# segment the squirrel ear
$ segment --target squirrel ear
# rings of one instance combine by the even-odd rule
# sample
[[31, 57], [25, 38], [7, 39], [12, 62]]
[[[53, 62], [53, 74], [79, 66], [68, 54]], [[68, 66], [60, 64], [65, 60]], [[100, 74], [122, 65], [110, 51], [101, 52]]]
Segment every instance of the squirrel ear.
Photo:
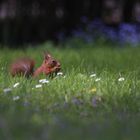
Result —
[[48, 52], [44, 52], [44, 59], [48, 59], [52, 57], [51, 56]]

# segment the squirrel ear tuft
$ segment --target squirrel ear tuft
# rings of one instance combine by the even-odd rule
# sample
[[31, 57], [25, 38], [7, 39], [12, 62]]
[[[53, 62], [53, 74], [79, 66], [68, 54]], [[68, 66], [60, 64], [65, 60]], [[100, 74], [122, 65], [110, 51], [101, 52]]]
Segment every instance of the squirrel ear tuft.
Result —
[[44, 59], [48, 59], [52, 57], [48, 52], [44, 52]]

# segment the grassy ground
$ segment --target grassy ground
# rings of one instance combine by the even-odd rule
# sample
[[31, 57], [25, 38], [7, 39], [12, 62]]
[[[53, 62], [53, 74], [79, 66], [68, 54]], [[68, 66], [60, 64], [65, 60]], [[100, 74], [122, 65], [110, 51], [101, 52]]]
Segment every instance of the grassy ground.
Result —
[[[139, 64], [140, 57], [139, 48], [131, 48], [95, 47], [88, 47], [86, 46], [80, 49], [68, 48], [61, 48], [61, 46], [54, 46], [57, 48], [53, 48], [51, 44], [45, 44], [35, 48], [29, 48], [25, 50], [19, 50], [1, 49], [0, 54], [0, 130], [0, 139], [13, 140], [23, 140], [27, 139], [32, 140], [39, 140], [37, 139], [46, 140], [55, 140], [53, 139], [62, 140], [81, 139], [91, 140], [95, 139], [102, 140], [116, 140], [120, 139], [125, 140], [130, 140], [139, 139], [140, 119], [140, 73], [140, 62]], [[46, 77], [41, 76], [37, 79], [30, 78], [30, 79], [16, 77], [16, 78], [11, 77], [8, 72], [8, 68], [11, 61], [18, 57], [25, 56], [29, 56], [36, 60], [36, 67], [40, 65], [42, 61], [42, 51], [47, 50], [61, 62], [62, 68], [63, 76], [58, 76], [53, 79], [46, 78], [50, 82], [42, 85], [39, 89], [35, 86], [39, 84], [39, 80]], [[12, 87], [17, 83], [19, 83], [16, 87]]]

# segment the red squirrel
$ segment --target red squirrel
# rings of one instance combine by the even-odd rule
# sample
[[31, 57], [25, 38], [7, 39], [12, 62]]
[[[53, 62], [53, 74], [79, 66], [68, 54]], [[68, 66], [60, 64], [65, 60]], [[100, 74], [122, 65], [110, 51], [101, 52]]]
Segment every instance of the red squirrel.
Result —
[[16, 75], [28, 77], [31, 76], [36, 77], [40, 75], [40, 74], [44, 74], [49, 76], [54, 73], [56, 74], [56, 73], [60, 71], [61, 67], [60, 62], [59, 62], [52, 57], [49, 53], [45, 53], [43, 62], [39, 68], [37, 68], [34, 72], [35, 61], [29, 58], [21, 58], [13, 62], [10, 66], [10, 72], [12, 76], [18, 76]]

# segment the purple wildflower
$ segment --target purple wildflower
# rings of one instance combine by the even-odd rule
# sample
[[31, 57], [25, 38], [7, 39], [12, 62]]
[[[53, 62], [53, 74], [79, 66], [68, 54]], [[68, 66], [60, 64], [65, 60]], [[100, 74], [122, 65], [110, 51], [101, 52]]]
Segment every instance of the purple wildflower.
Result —
[[87, 25], [87, 29], [90, 31], [92, 31], [96, 29], [99, 30], [103, 28], [104, 28], [104, 23], [99, 19], [94, 19], [94, 20], [88, 23]]
[[119, 35], [120, 41], [120, 42], [125, 43], [130, 43], [137, 44], [139, 40], [138, 37], [136, 30], [136, 26], [131, 24], [124, 24], [124, 23], [120, 25]]
[[82, 105], [83, 103], [81, 100], [75, 97], [70, 101], [75, 105]]
[[111, 27], [108, 26], [104, 27], [102, 31], [103, 37], [112, 41], [117, 41], [118, 39], [118, 33], [115, 27]]
[[84, 33], [83, 29], [79, 28], [72, 31], [72, 36], [80, 38], [85, 35], [85, 31]]
[[94, 98], [92, 98], [92, 105], [93, 107], [97, 107], [97, 100], [94, 96]]
[[97, 107], [99, 103], [100, 101], [101, 103], [101, 97], [97, 96], [95, 96], [94, 98], [93, 96], [91, 103], [93, 107]]
[[83, 29], [79, 29], [77, 30], [73, 30], [72, 32], [72, 36], [78, 38], [79, 38], [87, 42], [88, 42], [88, 43], [93, 41], [93, 36], [89, 34], [89, 33], [82, 30]]
[[[73, 37], [75, 37], [83, 40], [88, 43], [95, 41], [95, 40], [103, 37], [106, 41], [107, 40], [120, 43], [121, 44], [129, 43], [131, 44], [138, 45], [136, 44], [140, 43], [140, 25], [139, 23], [135, 24], [126, 23], [122, 23], [117, 26], [110, 26], [105, 24], [101, 19], [96, 18], [90, 22], [86, 16], [82, 16], [80, 20], [82, 21], [80, 22], [85, 24], [80, 24], [76, 29], [72, 30], [71, 35]], [[59, 41], [63, 41], [66, 39], [66, 35], [65, 32], [60, 32], [57, 36], [57, 37]]]

